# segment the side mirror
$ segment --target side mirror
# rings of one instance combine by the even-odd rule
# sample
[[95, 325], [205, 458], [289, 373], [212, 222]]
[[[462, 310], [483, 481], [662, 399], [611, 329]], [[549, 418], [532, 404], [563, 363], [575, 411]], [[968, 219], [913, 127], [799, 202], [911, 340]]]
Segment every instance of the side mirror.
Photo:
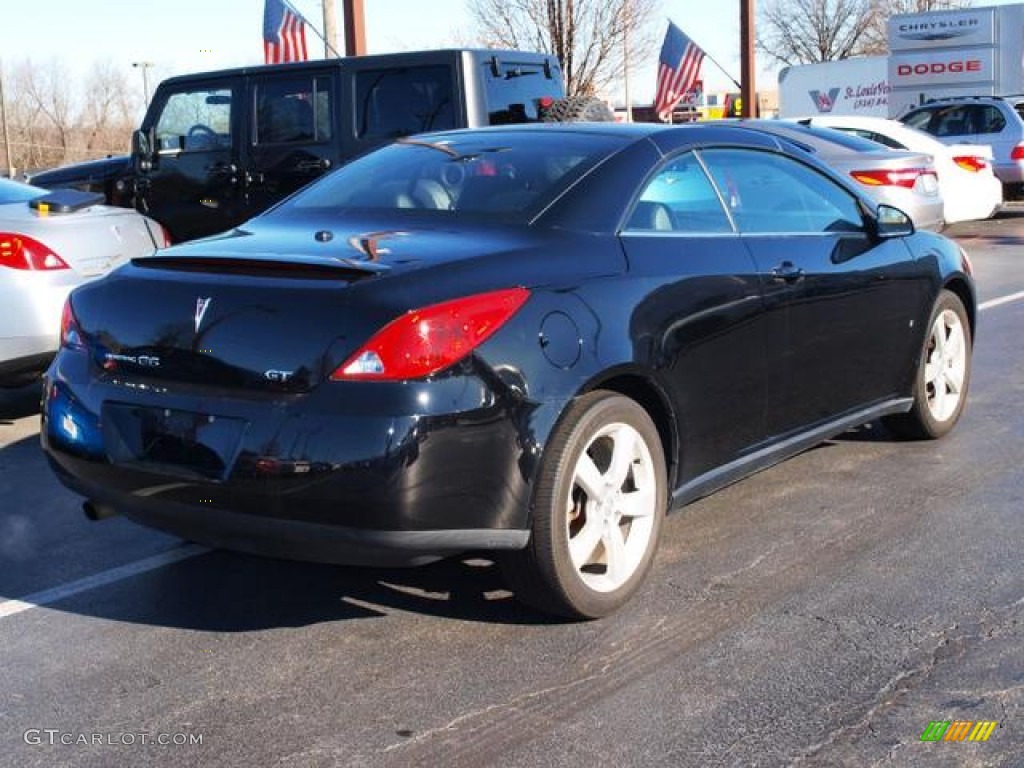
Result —
[[131, 145], [132, 149], [132, 156], [137, 170], [144, 172], [151, 170], [153, 162], [153, 148], [152, 136], [150, 132], [142, 129], [138, 129], [133, 132]]
[[884, 239], [908, 236], [914, 234], [915, 228], [911, 218], [903, 211], [895, 207], [885, 204], [878, 204], [875, 219], [877, 237]]

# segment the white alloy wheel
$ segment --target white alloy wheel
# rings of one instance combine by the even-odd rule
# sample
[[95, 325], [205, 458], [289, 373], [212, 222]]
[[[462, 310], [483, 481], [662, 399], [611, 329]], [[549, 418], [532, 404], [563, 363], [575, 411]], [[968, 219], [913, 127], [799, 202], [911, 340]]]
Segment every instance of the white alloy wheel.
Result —
[[584, 584], [597, 592], [609, 592], [620, 588], [637, 572], [651, 543], [658, 502], [657, 483], [651, 453], [642, 436], [630, 424], [612, 423], [602, 428], [591, 438], [577, 460], [566, 501], [565, 525], [569, 552], [573, 566]]
[[893, 433], [901, 437], [913, 439], [933, 439], [944, 436], [953, 428], [965, 407], [970, 378], [973, 340], [969, 317], [962, 300], [952, 291], [942, 290], [933, 307], [917, 363], [912, 394], [914, 403], [908, 412], [885, 417], [884, 421]]
[[964, 394], [968, 363], [967, 332], [957, 313], [948, 308], [942, 310], [933, 322], [927, 346], [924, 379], [927, 396], [927, 406], [932, 418], [939, 422], [946, 422], [957, 412]]
[[572, 400], [547, 442], [533, 496], [531, 538], [526, 548], [510, 553], [501, 561], [507, 580], [520, 600], [540, 610], [571, 618], [595, 618], [607, 615], [622, 606], [639, 587], [652, 564], [668, 502], [667, 468], [662, 438], [650, 415], [638, 402], [611, 391], [594, 391]]

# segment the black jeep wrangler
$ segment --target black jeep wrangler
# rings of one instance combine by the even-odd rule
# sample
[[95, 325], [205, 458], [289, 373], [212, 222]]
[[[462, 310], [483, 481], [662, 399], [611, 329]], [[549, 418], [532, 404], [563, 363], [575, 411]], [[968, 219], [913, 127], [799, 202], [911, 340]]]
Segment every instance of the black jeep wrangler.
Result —
[[565, 99], [558, 59], [539, 53], [485, 50], [437, 50], [249, 67], [168, 78], [158, 86], [140, 129], [133, 133], [131, 155], [58, 168], [31, 176], [31, 183], [47, 188], [70, 187], [103, 193], [110, 204], [136, 208], [160, 222], [176, 242], [221, 232], [245, 221], [336, 165], [396, 138], [423, 131], [546, 120], [609, 120], [612, 114], [603, 102], [588, 98]]

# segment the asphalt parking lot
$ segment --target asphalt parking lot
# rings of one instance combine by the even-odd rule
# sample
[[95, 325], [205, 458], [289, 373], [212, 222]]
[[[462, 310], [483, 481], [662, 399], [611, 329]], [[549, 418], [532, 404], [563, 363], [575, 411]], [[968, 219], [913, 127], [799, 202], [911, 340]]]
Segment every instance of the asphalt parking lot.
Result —
[[[898, 443], [877, 424], [860, 428], [685, 508], [668, 520], [655, 568], [638, 597], [617, 615], [592, 623], [557, 623], [516, 604], [488, 560], [468, 556], [410, 570], [357, 569], [267, 560], [205, 549], [116, 519], [90, 524], [80, 512], [80, 501], [53, 479], [38, 447], [37, 395], [30, 387], [0, 396], [0, 766], [216, 765], [351, 766], [1003, 766], [1024, 765], [1024, 656], [1022, 652], [1024, 457], [1024, 205], [1015, 204], [993, 221], [954, 226], [948, 232], [972, 254], [982, 306], [968, 410], [952, 436], [933, 443]], [[921, 735], [935, 721], [995, 722], [987, 742], [923, 741]]]

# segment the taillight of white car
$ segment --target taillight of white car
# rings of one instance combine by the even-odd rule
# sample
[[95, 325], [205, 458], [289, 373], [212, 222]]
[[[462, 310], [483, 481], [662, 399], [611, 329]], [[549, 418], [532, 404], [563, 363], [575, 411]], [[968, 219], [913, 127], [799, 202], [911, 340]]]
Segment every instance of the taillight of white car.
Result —
[[872, 170], [852, 171], [851, 176], [861, 184], [872, 187], [883, 186], [895, 186], [908, 189], [916, 189], [927, 194], [932, 194], [938, 189], [937, 176], [933, 170], [927, 168], [919, 167], [906, 169], [890, 170]]
[[49, 248], [35, 239], [28, 236], [15, 233], [0, 232], [0, 266], [12, 269], [31, 271], [51, 271], [69, 269], [68, 264]]
[[953, 162], [960, 168], [969, 172], [975, 173], [983, 171], [990, 167], [989, 161], [984, 157], [969, 155], [957, 155], [952, 158]]

